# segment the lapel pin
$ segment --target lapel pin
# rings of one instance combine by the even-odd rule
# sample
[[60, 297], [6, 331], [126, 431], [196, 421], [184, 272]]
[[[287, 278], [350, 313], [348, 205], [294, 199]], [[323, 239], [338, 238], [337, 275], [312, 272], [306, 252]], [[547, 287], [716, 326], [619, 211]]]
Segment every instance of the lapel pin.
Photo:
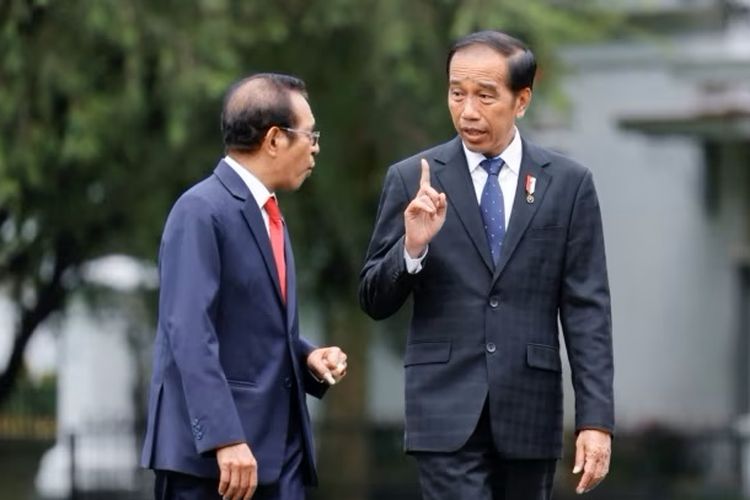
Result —
[[525, 185], [526, 199], [527, 203], [532, 204], [535, 202], [535, 198], [534, 194], [535, 192], [536, 178], [531, 175], [527, 175]]

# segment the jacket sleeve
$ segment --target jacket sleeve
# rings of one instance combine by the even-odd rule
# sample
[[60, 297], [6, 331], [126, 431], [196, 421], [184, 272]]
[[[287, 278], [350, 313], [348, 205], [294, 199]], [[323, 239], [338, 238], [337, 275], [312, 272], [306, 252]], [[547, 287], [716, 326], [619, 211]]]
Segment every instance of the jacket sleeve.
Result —
[[212, 215], [212, 209], [206, 201], [194, 196], [180, 199], [169, 217], [162, 242], [159, 267], [161, 283], [159, 305], [159, 317], [180, 375], [197, 453], [209, 452], [221, 446], [245, 441], [244, 431], [228, 384], [219, 359], [219, 339], [215, 330], [221, 269], [219, 250], [220, 227]]
[[375, 225], [363, 267], [360, 274], [359, 297], [361, 308], [374, 319], [384, 319], [395, 313], [403, 304], [412, 290], [418, 275], [407, 272], [404, 256], [404, 212], [411, 198], [408, 193], [405, 183], [395, 166], [390, 168], [386, 176], [377, 214]]
[[572, 381], [575, 392], [576, 410], [576, 429], [595, 428], [614, 432], [613, 364], [610, 299], [602, 224], [599, 205], [591, 173], [587, 170], [579, 184], [569, 226], [560, 301], [560, 317], [572, 372]]
[[299, 364], [301, 371], [303, 386], [305, 392], [319, 399], [323, 397], [327, 391], [329, 387], [327, 383], [317, 380], [310, 371], [307, 366], [307, 357], [317, 347], [301, 336], [297, 341], [297, 349]]

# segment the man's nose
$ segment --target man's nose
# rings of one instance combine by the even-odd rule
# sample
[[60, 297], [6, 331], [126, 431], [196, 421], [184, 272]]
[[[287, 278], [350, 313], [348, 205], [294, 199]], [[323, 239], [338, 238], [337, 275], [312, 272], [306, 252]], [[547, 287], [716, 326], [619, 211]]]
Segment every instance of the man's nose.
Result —
[[462, 110], [461, 117], [468, 120], [474, 120], [479, 118], [478, 110], [475, 102], [473, 96], [468, 96], [465, 102], [464, 106]]

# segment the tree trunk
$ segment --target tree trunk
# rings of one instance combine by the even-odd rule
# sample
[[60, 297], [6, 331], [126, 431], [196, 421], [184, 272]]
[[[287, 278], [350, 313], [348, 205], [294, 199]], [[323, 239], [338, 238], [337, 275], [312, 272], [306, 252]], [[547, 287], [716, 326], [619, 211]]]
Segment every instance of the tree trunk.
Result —
[[369, 431], [366, 414], [367, 392], [367, 355], [369, 344], [369, 325], [365, 316], [353, 302], [341, 300], [329, 302], [326, 318], [326, 344], [340, 346], [347, 354], [348, 371], [341, 383], [331, 388], [324, 399], [324, 419], [318, 439], [320, 487], [315, 496], [329, 500], [366, 500], [370, 481], [378, 479], [370, 474], [369, 460]]
[[30, 339], [37, 328], [50, 314], [62, 306], [65, 296], [65, 290], [61, 283], [60, 277], [63, 272], [55, 272], [51, 281], [43, 286], [38, 292], [38, 299], [33, 308], [29, 309], [24, 308], [14, 340], [12, 352], [5, 368], [0, 376], [0, 407], [8, 400], [23, 365], [23, 355]]
[[14, 339], [13, 348], [7, 364], [4, 370], [0, 376], [0, 409], [11, 393], [23, 365], [23, 354], [30, 338], [34, 330], [32, 330], [21, 327]]

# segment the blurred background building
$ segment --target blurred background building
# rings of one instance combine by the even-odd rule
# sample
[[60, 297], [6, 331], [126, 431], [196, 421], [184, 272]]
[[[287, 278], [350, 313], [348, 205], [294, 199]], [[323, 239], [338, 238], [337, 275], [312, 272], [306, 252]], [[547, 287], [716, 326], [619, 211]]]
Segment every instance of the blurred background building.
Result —
[[670, 2], [628, 2], [639, 27], [660, 36], [565, 49], [562, 54], [572, 71], [565, 80], [566, 95], [571, 99], [569, 113], [550, 115], [548, 126], [535, 131], [540, 142], [554, 145], [591, 167], [596, 177], [604, 216], [613, 295], [618, 429], [629, 434], [646, 430], [677, 431], [686, 438], [682, 459], [703, 471], [705, 483], [694, 485], [693, 492], [739, 489], [750, 496], [750, 464], [746, 447], [748, 402], [748, 348], [750, 297], [748, 270], [750, 215], [750, 19], [747, 2], [674, 1]]
[[[124, 12], [151, 14], [151, 20], [130, 21], [163, 34], [172, 23], [194, 40], [198, 49], [187, 64], [202, 69], [192, 58], [211, 60], [215, 81], [190, 73], [199, 82], [194, 93], [174, 99], [184, 108], [164, 107], [115, 137], [91, 154], [93, 164], [112, 157], [126, 173], [143, 161], [150, 166], [121, 185], [89, 180], [81, 197], [98, 204], [113, 200], [128, 208], [150, 206], [149, 216], [117, 213], [108, 224], [153, 226], [156, 237], [169, 205], [183, 188], [207, 173], [220, 148], [215, 126], [218, 100], [227, 83], [248, 70], [292, 68], [309, 82], [314, 110], [324, 131], [322, 159], [331, 166], [314, 176], [302, 201], [286, 200], [299, 258], [309, 275], [301, 281], [309, 296], [302, 313], [304, 330], [312, 338], [337, 342], [354, 355], [349, 379], [322, 403], [312, 403], [324, 475], [319, 499], [417, 498], [416, 474], [410, 460], [401, 454], [404, 316], [376, 325], [356, 310], [356, 276], [374, 215], [374, 204], [388, 162], [451, 135], [440, 78], [447, 40], [480, 26], [516, 30], [542, 45], [541, 85], [552, 79], [553, 90], [540, 91], [522, 131], [528, 138], [574, 157], [594, 172], [604, 220], [613, 304], [618, 429], [610, 478], [589, 496], [594, 499], [750, 499], [750, 73], [750, 3], [746, 0], [622, 0], [600, 3], [602, 32], [581, 42], [552, 21], [560, 9], [568, 9], [567, 31], [579, 29], [575, 2], [529, 1], [527, 9], [500, 7], [490, 15], [472, 2], [417, 2], [402, 12], [398, 1], [372, 4], [370, 23], [356, 16], [359, 3], [341, 0], [340, 4], [281, 2], [273, 13], [256, 5], [243, 12], [234, 2], [198, 2], [185, 14], [129, 3]], [[64, 308], [41, 323], [25, 351], [25, 362], [10, 397], [0, 404], [0, 482], [9, 498], [147, 498], [150, 476], [136, 469], [148, 377], [155, 302], [152, 262], [159, 242], [150, 234], [141, 248], [115, 237], [99, 254], [132, 253], [136, 258], [82, 259], [75, 275], [59, 279], [71, 292]], [[7, 301], [0, 303], [0, 361], [11, 355], [14, 333], [34, 301], [16, 290], [11, 279], [13, 249], [45, 232], [11, 214], [35, 212], [19, 202], [12, 144], [0, 142], [0, 279]], [[248, 35], [242, 61], [216, 33], [228, 27], [190, 16], [197, 12], [251, 17], [258, 12], [259, 39], [270, 39], [268, 48]], [[152, 94], [171, 103], [165, 90], [185, 91], [185, 87], [159, 87], [159, 71], [180, 68], [181, 44], [176, 42], [138, 61], [93, 59], [100, 66], [136, 72], [152, 58], [161, 61], [140, 104]], [[30, 36], [52, 11], [44, 2], [0, 2], [0, 21], [8, 33], [14, 17], [27, 4], [29, 15], [18, 15], [18, 41]], [[137, 142], [143, 122], [165, 132], [148, 151], [119, 151], [119, 141]], [[352, 198], [335, 198], [342, 219], [312, 224], [316, 209], [344, 186]], [[331, 84], [314, 63], [293, 54], [311, 45], [341, 76]], [[560, 462], [556, 499], [573, 498], [572, 458]], [[88, 27], [106, 26], [106, 16], [82, 0], [77, 8], [57, 14], [64, 25], [89, 6]], [[146, 195], [168, 181], [156, 166], [166, 157], [173, 172], [188, 164], [153, 204]], [[349, 27], [376, 22], [385, 33], [359, 46]], [[127, 28], [116, 42], [133, 51], [142, 50]], [[567, 427], [573, 422], [572, 389], [566, 385]], [[367, 93], [384, 82], [394, 85], [392, 94]], [[416, 42], [406, 34], [414, 25], [429, 42]], [[403, 102], [422, 88], [429, 101]], [[330, 32], [303, 31], [310, 23], [325, 24]], [[192, 142], [206, 142], [194, 161]], [[18, 143], [34, 132], [18, 127]], [[275, 46], [288, 47], [288, 56], [273, 55]], [[50, 189], [65, 200], [62, 181]], [[5, 71], [15, 68], [8, 45]], [[124, 185], [134, 189], [132, 198], [120, 195]], [[359, 105], [353, 117], [338, 110]], [[360, 68], [363, 54], [371, 55], [367, 69]], [[30, 295], [43, 298], [43, 288]]]

